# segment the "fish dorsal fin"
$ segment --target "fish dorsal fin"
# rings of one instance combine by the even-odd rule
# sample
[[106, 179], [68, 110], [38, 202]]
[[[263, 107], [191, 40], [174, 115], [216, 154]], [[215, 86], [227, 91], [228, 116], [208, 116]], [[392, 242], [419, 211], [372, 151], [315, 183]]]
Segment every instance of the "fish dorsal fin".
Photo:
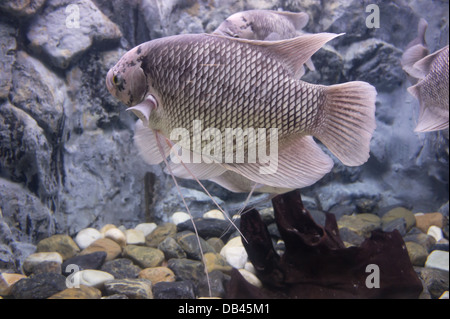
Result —
[[295, 13], [293, 12], [275, 11], [271, 11], [275, 14], [277, 14], [286, 18], [293, 24], [296, 30], [301, 30], [308, 24], [309, 20], [309, 15], [303, 12], [299, 12]]
[[416, 62], [413, 66], [413, 68], [421, 72], [426, 75], [427, 74], [428, 74], [434, 61], [439, 54], [446, 49], [448, 49], [448, 46], [445, 47], [427, 56]]
[[230, 41], [235, 41], [256, 46], [261, 49], [266, 51], [270, 56], [279, 61], [284, 65], [286, 70], [290, 71], [295, 78], [300, 78], [300, 74], [305, 71], [303, 65], [309, 60], [311, 56], [321, 48], [324, 44], [337, 37], [343, 34], [325, 33], [320, 33], [316, 34], [308, 34], [289, 39], [278, 41], [269, 41], [251, 40], [227, 37], [215, 34], [208, 35], [208, 36], [219, 37], [226, 39]]

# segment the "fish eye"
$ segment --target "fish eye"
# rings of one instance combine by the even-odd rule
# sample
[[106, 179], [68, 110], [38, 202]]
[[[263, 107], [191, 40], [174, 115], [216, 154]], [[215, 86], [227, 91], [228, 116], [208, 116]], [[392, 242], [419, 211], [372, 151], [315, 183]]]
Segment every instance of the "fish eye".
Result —
[[117, 86], [118, 85], [120, 84], [120, 80], [118, 76], [116, 75], [114, 75], [112, 79], [113, 84]]

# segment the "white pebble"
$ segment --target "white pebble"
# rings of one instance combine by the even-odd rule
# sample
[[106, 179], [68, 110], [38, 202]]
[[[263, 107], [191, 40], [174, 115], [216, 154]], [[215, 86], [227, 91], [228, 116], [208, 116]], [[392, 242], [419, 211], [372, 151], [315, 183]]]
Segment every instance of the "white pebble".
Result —
[[80, 249], [84, 249], [94, 242], [95, 241], [101, 238], [102, 238], [102, 234], [97, 229], [91, 228], [86, 228], [79, 231], [74, 240], [77, 245], [78, 245]]
[[172, 223], [176, 225], [177, 225], [184, 222], [188, 220], [190, 220], [190, 215], [184, 212], [175, 212], [170, 218]]
[[145, 244], [145, 237], [142, 231], [134, 229], [129, 229], [125, 231], [126, 241], [127, 244], [130, 245], [136, 245]]
[[440, 299], [449, 299], [449, 291], [445, 291], [439, 298]]
[[246, 261], [247, 263], [248, 257], [247, 252], [243, 246], [242, 241], [240, 237], [235, 237], [228, 242], [221, 250], [220, 254], [224, 257], [231, 266], [238, 269], [244, 268]]
[[122, 231], [117, 228], [110, 228], [105, 232], [104, 237], [110, 239], [114, 241], [122, 247], [126, 245], [127, 240], [125, 235]]
[[437, 250], [435, 250], [431, 252], [426, 261], [425, 266], [427, 268], [433, 268], [440, 269], [444, 270], [448, 272], [449, 270], [449, 252], [445, 251]]
[[113, 224], [108, 224], [104, 225], [100, 230], [100, 232], [103, 236], [108, 230], [118, 228]]
[[215, 210], [211, 210], [203, 214], [203, 218], [208, 219], [206, 218], [216, 219], [225, 220], [225, 216], [224, 215], [220, 210], [214, 209]]
[[151, 233], [157, 227], [156, 223], [140, 223], [142, 224], [138, 224], [134, 229], [142, 231], [145, 237]]
[[256, 274], [256, 271], [253, 264], [252, 263], [248, 261], [248, 262], [245, 263], [244, 268], [246, 270], [254, 274]]
[[262, 282], [252, 273], [247, 270], [243, 269], [238, 269], [239, 271], [246, 281], [255, 286], [259, 288], [262, 288]]
[[427, 235], [431, 236], [436, 239], [436, 242], [438, 242], [443, 238], [443, 234], [442, 229], [437, 226], [433, 226], [435, 225], [431, 226], [430, 226], [427, 232]]
[[84, 285], [101, 289], [106, 281], [114, 279], [114, 276], [109, 273], [103, 271], [87, 269], [87, 270], [78, 271], [72, 275], [71, 279], [71, 283], [74, 288], [80, 285]]

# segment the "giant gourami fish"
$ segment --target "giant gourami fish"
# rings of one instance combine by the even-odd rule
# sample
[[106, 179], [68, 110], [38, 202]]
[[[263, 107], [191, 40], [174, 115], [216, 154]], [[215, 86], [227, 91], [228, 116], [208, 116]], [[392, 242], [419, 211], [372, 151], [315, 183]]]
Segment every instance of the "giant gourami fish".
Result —
[[[367, 83], [358, 81], [328, 86], [310, 84], [299, 79], [306, 61], [327, 42], [339, 35], [328, 33], [302, 35], [291, 39], [276, 41], [263, 41], [240, 39], [211, 34], [178, 35], [154, 40], [141, 44], [126, 53], [108, 73], [106, 79], [107, 89], [117, 98], [127, 105], [140, 119], [136, 124], [135, 141], [142, 155], [148, 163], [155, 164], [162, 162], [176, 143], [171, 138], [171, 131], [181, 127], [193, 133], [197, 122], [203, 128], [212, 128], [224, 132], [228, 129], [277, 129], [276, 171], [262, 174], [260, 162], [232, 162], [220, 160], [226, 145], [224, 140], [220, 152], [206, 162], [174, 166], [173, 172], [180, 177], [197, 174], [196, 178], [212, 180], [233, 191], [249, 191], [253, 189], [275, 193], [279, 190], [305, 187], [313, 184], [330, 171], [333, 165], [332, 159], [322, 151], [312, 137], [318, 138], [344, 165], [355, 166], [363, 164], [369, 157], [369, 145], [375, 126], [375, 88]], [[182, 145], [194, 154], [200, 149]], [[182, 173], [183, 167], [190, 173]]]
[[418, 121], [415, 132], [424, 132], [440, 130], [448, 128], [449, 124], [449, 47], [448, 45], [435, 52], [430, 54], [425, 40], [425, 36], [428, 25], [425, 19], [420, 19], [418, 27], [418, 37], [409, 43], [402, 57], [402, 66], [404, 70], [409, 76], [411, 81], [414, 85], [408, 88], [408, 92], [419, 100], [420, 108]]

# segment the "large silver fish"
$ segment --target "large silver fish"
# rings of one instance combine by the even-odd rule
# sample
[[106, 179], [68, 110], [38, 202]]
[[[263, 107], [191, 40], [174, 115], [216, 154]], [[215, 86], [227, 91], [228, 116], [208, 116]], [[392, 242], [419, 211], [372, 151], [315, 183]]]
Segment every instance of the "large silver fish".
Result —
[[[260, 128], [267, 129], [276, 128], [278, 133], [277, 171], [270, 174], [260, 174], [261, 162], [231, 163], [217, 160], [207, 163], [190, 163], [192, 171], [200, 179], [220, 180], [231, 188], [241, 189], [235, 176], [241, 176], [264, 187], [285, 188], [300, 188], [313, 184], [331, 170], [333, 162], [314, 141], [312, 136], [317, 138], [346, 165], [353, 166], [364, 164], [369, 156], [369, 145], [375, 126], [375, 88], [367, 83], [358, 81], [329, 86], [313, 85], [297, 79], [304, 64], [313, 54], [337, 34], [321, 33], [279, 41], [252, 41], [208, 34], [182, 35], [153, 40], [140, 45], [126, 53], [107, 74], [106, 83], [109, 91], [128, 106], [140, 119], [137, 124], [135, 137], [142, 154], [149, 163], [160, 163], [169, 152], [174, 143], [170, 140], [171, 132], [177, 128], [184, 128], [192, 133], [195, 121], [201, 122], [203, 128], [213, 128], [223, 132], [228, 128], [239, 129]], [[194, 153], [197, 151], [196, 147], [188, 149]]]
[[431, 54], [429, 54], [425, 39], [425, 35], [428, 24], [424, 19], [421, 19], [418, 28], [418, 37], [409, 43], [402, 57], [402, 65], [404, 70], [410, 77], [414, 85], [407, 89], [413, 96], [419, 100], [420, 108], [418, 123], [415, 129], [416, 132], [423, 132], [440, 130], [448, 128], [449, 124], [449, 45]]

